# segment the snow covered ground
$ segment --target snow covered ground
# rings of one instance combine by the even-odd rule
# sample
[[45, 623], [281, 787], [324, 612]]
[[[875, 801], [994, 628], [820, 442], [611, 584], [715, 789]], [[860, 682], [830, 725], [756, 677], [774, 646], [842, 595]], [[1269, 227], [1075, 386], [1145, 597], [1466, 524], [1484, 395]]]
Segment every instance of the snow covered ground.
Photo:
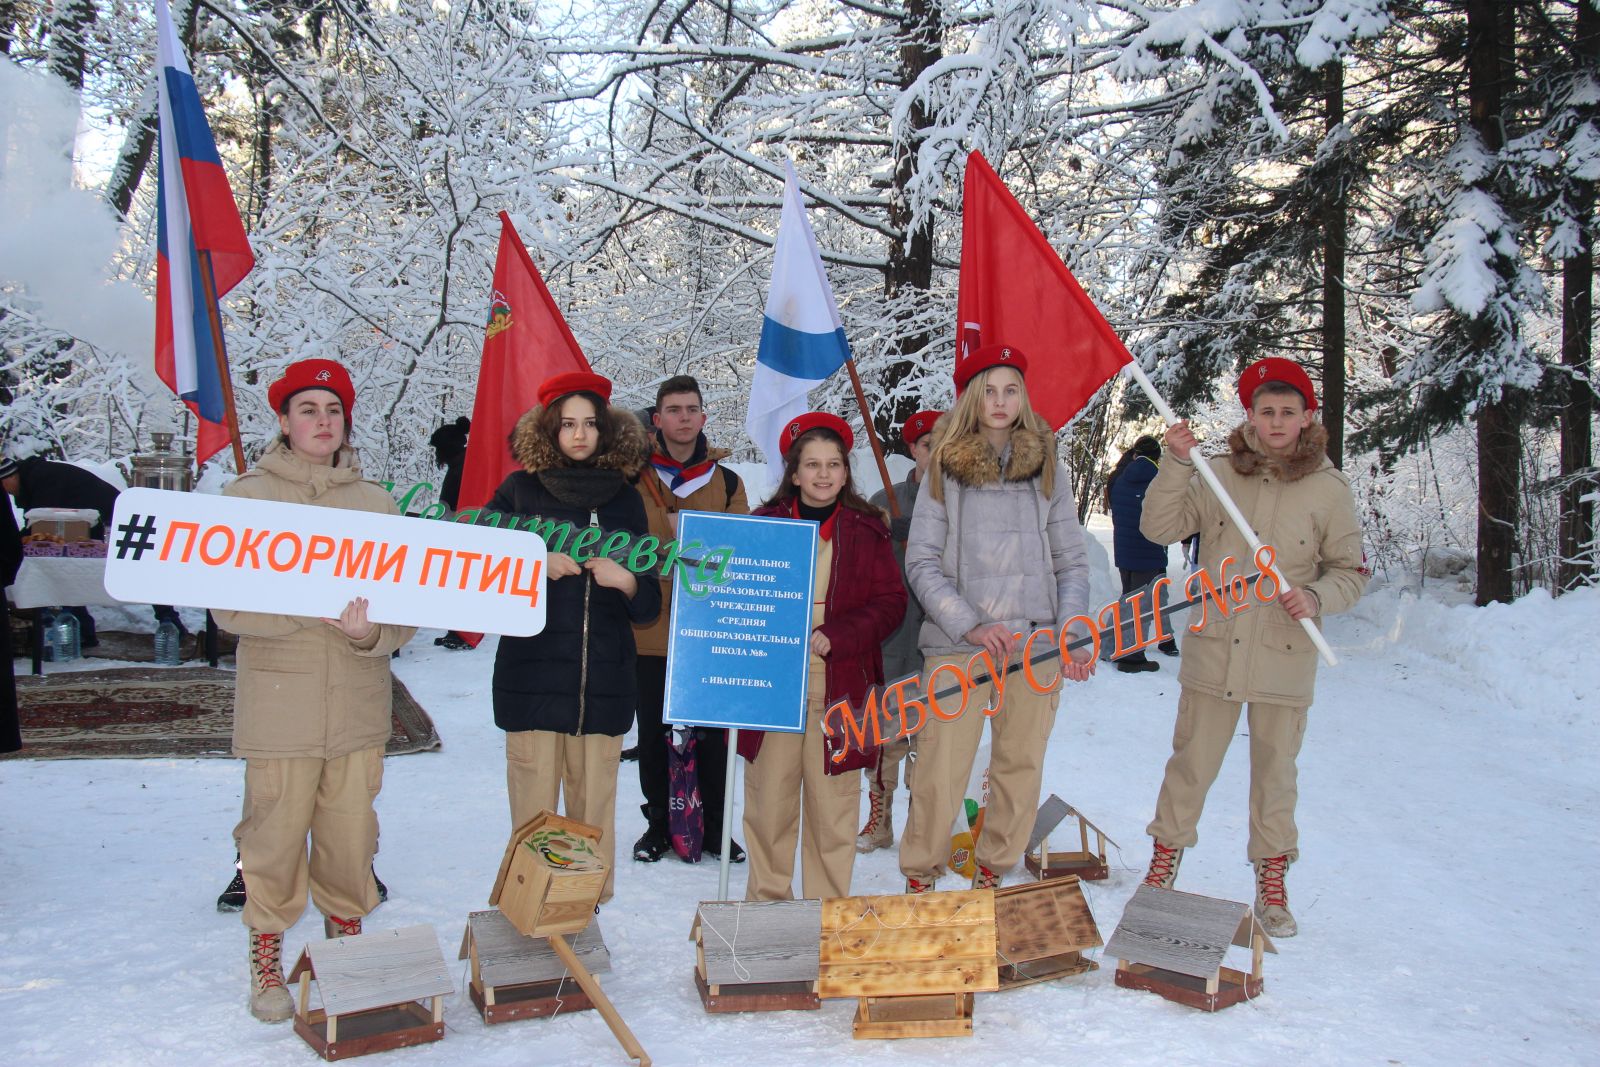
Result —
[[[624, 862], [602, 919], [614, 966], [602, 982], [656, 1064], [982, 1063], [1005, 1064], [1600, 1064], [1594, 882], [1600, 874], [1599, 700], [1600, 589], [1474, 610], [1453, 587], [1430, 586], [1419, 595], [1383, 587], [1327, 627], [1343, 665], [1323, 670], [1301, 765], [1302, 858], [1288, 883], [1302, 932], [1267, 959], [1265, 996], [1211, 1016], [1112, 985], [1113, 961], [1092, 974], [978, 999], [973, 1038], [858, 1043], [849, 1037], [853, 1002], [827, 1001], [820, 1012], [713, 1017], [703, 1013], [690, 979], [694, 956], [687, 936], [696, 901], [716, 896], [717, 867]], [[237, 915], [218, 915], [213, 900], [229, 877], [242, 774], [232, 760], [0, 762], [0, 1057], [9, 1064], [271, 1064], [316, 1062], [288, 1025], [257, 1024], [245, 1008], [245, 936]], [[453, 961], [467, 912], [484, 906], [507, 835], [502, 735], [491, 723], [488, 684], [493, 648], [447, 654], [424, 631], [394, 667], [438, 724], [443, 751], [389, 759], [379, 807], [384, 835], [377, 867], [393, 895], [368, 921], [377, 928], [431, 923]], [[1144, 834], [1168, 749], [1176, 698], [1174, 660], [1157, 673], [1129, 676], [1106, 670], [1067, 694], [1050, 749], [1045, 783], [1121, 842], [1112, 879], [1086, 888], [1104, 936], [1109, 936], [1149, 857]], [[625, 1064], [597, 1013], [485, 1027], [462, 992], [448, 1001], [443, 1042], [384, 1055], [384, 1062], [424, 1065]], [[1251, 872], [1244, 859], [1247, 764], [1242, 733], [1214, 790], [1179, 886], [1240, 901], [1251, 899]], [[897, 893], [902, 884], [892, 852], [859, 860], [853, 889], [862, 893]], [[617, 834], [625, 850], [643, 829], [634, 765], [623, 765]], [[291, 953], [321, 931], [311, 913], [285, 939]], [[452, 963], [459, 991], [465, 988], [465, 964]]]

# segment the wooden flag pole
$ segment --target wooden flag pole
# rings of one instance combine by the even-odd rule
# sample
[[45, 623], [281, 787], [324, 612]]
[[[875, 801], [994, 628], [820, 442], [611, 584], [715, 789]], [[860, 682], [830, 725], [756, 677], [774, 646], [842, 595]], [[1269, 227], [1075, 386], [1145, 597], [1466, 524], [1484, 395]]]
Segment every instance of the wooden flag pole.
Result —
[[214, 339], [214, 353], [225, 406], [224, 416], [226, 425], [229, 431], [238, 474], [245, 474], [246, 468], [241, 436], [238, 424], [231, 378], [227, 360], [210, 250], [199, 250], [198, 255], [202, 267], [201, 274], [207, 311]]
[[[1263, 547], [1257, 535], [1224, 488], [1204, 456], [1194, 456], [1194, 466], [1245, 539], [1254, 554]], [[1126, 364], [1126, 369], [1143, 391], [1169, 427], [1180, 421], [1171, 408], [1160, 395], [1137, 361]], [[1320, 631], [1309, 617], [1298, 621], [1329, 666], [1337, 665], [1338, 659]], [[1281, 585], [1281, 593], [1292, 588], [1283, 575], [1280, 568], [1275, 565], [1270, 569]]]
[[863, 419], [865, 431], [880, 474], [892, 517], [899, 518], [900, 514], [897, 496], [891, 483], [881, 445], [876, 433], [873, 421], [857, 371], [854, 360], [850, 358], [845, 361]]

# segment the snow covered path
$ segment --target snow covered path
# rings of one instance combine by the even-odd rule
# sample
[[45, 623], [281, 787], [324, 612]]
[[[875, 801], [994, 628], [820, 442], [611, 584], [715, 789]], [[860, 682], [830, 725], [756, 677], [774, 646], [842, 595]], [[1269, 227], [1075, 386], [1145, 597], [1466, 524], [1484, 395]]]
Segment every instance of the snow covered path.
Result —
[[[1302, 932], [1266, 960], [1266, 996], [1211, 1017], [1113, 984], [1111, 969], [1008, 993], [979, 995], [973, 1039], [852, 1042], [852, 1002], [828, 1001], [820, 1012], [715, 1017], [704, 1015], [690, 980], [694, 952], [686, 939], [696, 900], [716, 896], [717, 867], [622, 862], [615, 899], [601, 915], [615, 968], [602, 982], [656, 1064], [954, 1063], [1051, 1064], [1081, 1058], [1100, 1064], [1575, 1064], [1600, 1062], [1600, 976], [1591, 949], [1599, 932], [1593, 888], [1600, 873], [1600, 726], [1596, 726], [1600, 590], [1482, 610], [1445, 603], [1431, 586], [1422, 599], [1380, 589], [1327, 629], [1344, 664], [1323, 672], [1301, 763], [1302, 858], [1288, 882]], [[259, 1025], [246, 1013], [244, 933], [236, 915], [218, 915], [212, 903], [229, 876], [242, 773], [232, 760], [0, 763], [0, 1057], [10, 1064], [271, 1064], [316, 1062], [288, 1025]], [[453, 961], [467, 911], [483, 907], [506, 836], [502, 736], [489, 717], [490, 648], [455, 655], [435, 648], [427, 631], [396, 662], [396, 670], [438, 722], [443, 751], [389, 759], [379, 807], [384, 830], [378, 870], [393, 892], [370, 925], [433, 924]], [[1081, 808], [1122, 845], [1112, 880], [1087, 888], [1104, 937], [1110, 935], [1149, 855], [1144, 831], [1166, 757], [1176, 701], [1174, 660], [1156, 674], [1106, 672], [1068, 693], [1052, 740], [1045, 786]], [[444, 1042], [385, 1055], [383, 1062], [414, 1064], [625, 1064], [596, 1013], [486, 1027], [460, 992], [448, 1001]], [[1244, 859], [1247, 763], [1241, 735], [1224, 767], [1179, 883], [1186, 890], [1249, 901], [1252, 875]], [[891, 852], [858, 861], [856, 892], [897, 892], [902, 884]], [[624, 850], [643, 829], [634, 764], [622, 772], [617, 833]], [[291, 954], [321, 930], [311, 913], [285, 939]], [[466, 965], [452, 964], [461, 991]]]

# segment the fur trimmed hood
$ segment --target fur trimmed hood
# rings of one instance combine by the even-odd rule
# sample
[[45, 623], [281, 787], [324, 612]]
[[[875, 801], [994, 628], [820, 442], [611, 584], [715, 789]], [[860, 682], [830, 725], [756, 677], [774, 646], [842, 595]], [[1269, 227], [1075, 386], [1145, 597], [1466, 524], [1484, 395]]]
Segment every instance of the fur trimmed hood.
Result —
[[1010, 456], [1004, 472], [1000, 468], [1000, 458], [984, 437], [977, 433], [967, 435], [950, 443], [941, 462], [943, 471], [963, 486], [974, 487], [999, 483], [1027, 481], [1041, 474], [1048, 459], [1053, 456], [1053, 440], [1048, 436], [1019, 426], [1012, 431]]
[[1327, 431], [1320, 421], [1314, 419], [1301, 434], [1291, 455], [1281, 460], [1269, 456], [1261, 446], [1254, 429], [1247, 420], [1232, 431], [1228, 440], [1230, 463], [1235, 472], [1245, 477], [1269, 467], [1284, 483], [1294, 482], [1316, 471], [1329, 462], [1326, 455]]
[[[648, 463], [651, 452], [651, 443], [637, 417], [623, 408], [609, 406], [609, 412], [616, 432], [609, 451], [595, 455], [593, 466], [598, 469], [618, 470], [629, 480], [635, 479]], [[570, 468], [574, 466], [540, 430], [537, 422], [544, 407], [536, 405], [519, 418], [511, 436], [511, 454], [526, 472], [535, 474], [551, 468]]]

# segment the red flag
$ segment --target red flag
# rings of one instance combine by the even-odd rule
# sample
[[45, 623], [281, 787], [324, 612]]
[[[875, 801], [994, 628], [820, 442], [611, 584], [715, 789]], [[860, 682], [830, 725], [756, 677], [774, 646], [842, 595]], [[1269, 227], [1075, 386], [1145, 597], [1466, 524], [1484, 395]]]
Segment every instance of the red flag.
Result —
[[482, 507], [516, 466], [507, 440], [520, 416], [537, 404], [537, 388], [546, 378], [559, 373], [591, 369], [506, 213], [500, 212], [502, 226], [485, 339], [458, 502], [460, 508]]
[[971, 152], [964, 179], [963, 234], [958, 300], [958, 352], [985, 344], [1012, 344], [1028, 355], [1027, 389], [1034, 409], [1058, 430], [1083, 409], [1095, 392], [1133, 358], [1036, 225], [980, 153]]

